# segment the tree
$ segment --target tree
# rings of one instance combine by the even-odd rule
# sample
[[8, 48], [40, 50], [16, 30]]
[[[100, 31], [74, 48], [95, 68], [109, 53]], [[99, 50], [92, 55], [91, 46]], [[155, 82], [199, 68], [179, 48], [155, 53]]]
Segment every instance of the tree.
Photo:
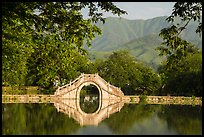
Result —
[[193, 54], [189, 54], [184, 58], [183, 58], [178, 62], [174, 68], [175, 69], [168, 70], [166, 69], [166, 65], [164, 65], [160, 72], [162, 75], [163, 73], [164, 83], [165, 84], [162, 95], [163, 94], [179, 95], [184, 96], [193, 96], [191, 95], [198, 96], [202, 96], [202, 53], [200, 52], [198, 53]]
[[[96, 22], [100, 20], [104, 22], [103, 13], [98, 13], [98, 9], [101, 9], [102, 11], [109, 12], [119, 15], [127, 13], [127, 12], [122, 10], [118, 8], [111, 2], [32, 2], [34, 3], [27, 2], [23, 3], [3, 2], [2, 11], [3, 11], [2, 16], [3, 27], [7, 23], [13, 25], [20, 24], [19, 27], [22, 28], [26, 28], [28, 32], [40, 37], [44, 34], [53, 34], [57, 33], [60, 37], [60, 39], [71, 43], [80, 49], [83, 45], [84, 38], [87, 42], [87, 46], [91, 44], [91, 40], [95, 37], [95, 33], [100, 34], [101, 32], [99, 28], [91, 22]], [[81, 9], [86, 7], [90, 8], [89, 9], [89, 16], [92, 18], [85, 20], [82, 15]]]
[[130, 53], [126, 50], [120, 50], [112, 53], [107, 60], [106, 60], [97, 67], [98, 69], [99, 75], [100, 75], [107, 81], [111, 84], [115, 86], [120, 87], [123, 92], [127, 95], [128, 94], [132, 95], [135, 94], [147, 94], [151, 95], [156, 94], [157, 89], [159, 88], [161, 83], [160, 78], [156, 73], [154, 73], [152, 69], [146, 66], [141, 62], [135, 61], [134, 57], [130, 55]]
[[31, 34], [27, 33], [27, 32], [26, 28], [20, 26], [25, 23], [20, 23], [20, 19], [14, 19], [12, 23], [9, 22], [11, 21], [4, 20], [4, 15], [2, 18], [2, 79], [3, 85], [24, 85], [25, 79], [26, 74], [27, 76], [27, 68], [26, 63], [27, 59], [33, 51], [32, 46], [34, 45], [32, 42], [32, 38]]
[[[199, 67], [195, 66], [190, 66], [192, 65], [186, 63], [187, 59], [194, 55], [194, 54], [198, 54], [200, 52], [198, 48], [197, 48], [189, 42], [180, 38], [182, 31], [186, 29], [186, 27], [190, 21], [198, 21], [198, 26], [196, 30], [195, 31], [201, 35], [202, 33], [202, 23], [200, 19], [202, 15], [202, 2], [177, 2], [174, 6], [172, 14], [166, 19], [167, 21], [172, 23], [173, 24], [169, 27], [162, 29], [159, 35], [163, 38], [164, 42], [161, 44], [164, 45], [159, 47], [156, 49], [161, 51], [159, 55], [161, 56], [165, 55], [167, 58], [166, 63], [165, 61], [163, 65], [160, 69], [160, 73], [162, 77], [164, 86], [168, 93], [172, 94], [181, 95], [188, 95], [188, 96], [192, 94], [196, 95], [200, 95], [200, 89], [202, 89], [200, 75], [202, 74], [202, 70]], [[194, 80], [197, 81], [194, 86], [189, 87], [188, 84], [192, 82], [191, 81], [192, 76], [195, 76]], [[174, 24], [175, 22], [175, 17], [179, 16], [181, 20], [181, 22], [176, 25]], [[199, 69], [199, 73], [192, 71], [194, 72], [190, 71], [195, 69], [195, 70]], [[193, 59], [194, 61], [199, 60], [194, 58], [199, 56], [194, 56]], [[188, 90], [184, 90], [186, 86], [190, 88]], [[193, 63], [193, 61], [187, 63]], [[190, 67], [192, 69], [189, 69], [189, 65]], [[194, 91], [192, 90], [197, 90], [199, 91]], [[184, 69], [181, 68], [183, 67]]]
[[[25, 84], [25, 76], [29, 77], [30, 73], [27, 75], [28, 72], [32, 72], [26, 67], [37, 67], [31, 69], [38, 69], [41, 63], [37, 64], [28, 64], [31, 63], [36, 63], [38, 62], [40, 58], [47, 62], [42, 62], [46, 64], [57, 62], [56, 58], [61, 59], [68, 56], [70, 54], [77, 52], [83, 56], [87, 52], [81, 47], [84, 45], [84, 41], [86, 41], [87, 45], [91, 47], [91, 42], [94, 38], [96, 34], [101, 34], [101, 31], [94, 23], [98, 21], [105, 21], [102, 13], [98, 12], [98, 8], [106, 12], [111, 12], [118, 15], [125, 14], [126, 12], [118, 8], [111, 2], [31, 2], [2, 2], [2, 47], [3, 53], [2, 58], [3, 62], [2, 77], [2, 81], [7, 82], [7, 84], [12, 85], [16, 84], [21, 85]], [[59, 45], [61, 52], [60, 57], [54, 57], [46, 56], [56, 49]], [[83, 19], [81, 12], [81, 8], [89, 8], [89, 13], [90, 19]], [[58, 75], [48, 73], [42, 69], [41, 73], [36, 75], [42, 74], [47, 77], [57, 77]], [[60, 64], [62, 65], [65, 63], [70, 64], [68, 57], [65, 62]], [[40, 53], [39, 49], [41, 49], [44, 48], [43, 52]], [[34, 60], [38, 60], [38, 61], [31, 61], [31, 55]], [[64, 51], [67, 49], [71, 49], [72, 50]], [[21, 72], [23, 75], [18, 76]], [[30, 78], [35, 80], [38, 78]], [[29, 59], [29, 62], [26, 61]], [[64, 66], [57, 66], [62, 67]]]
[[[195, 51], [196, 53], [196, 50], [193, 45], [188, 42], [188, 41], [181, 39], [179, 35], [180, 35], [183, 30], [187, 28], [186, 27], [191, 20], [197, 21], [200, 23], [199, 24], [196, 30], [196, 33], [199, 33], [201, 36], [202, 30], [202, 23], [200, 20], [200, 19], [202, 15], [202, 2], [178, 2], [174, 5], [172, 14], [166, 19], [167, 21], [172, 23], [172, 25], [169, 27], [162, 29], [159, 35], [163, 38], [164, 42], [161, 44], [165, 46], [164, 47], [162, 46], [158, 47], [157, 50], [160, 50], [160, 55], [167, 55], [167, 61], [171, 61], [170, 62], [169, 64], [173, 63], [172, 59], [173, 60], [176, 62], [184, 56], [186, 56], [188, 51], [192, 52]], [[175, 17], [179, 16], [181, 19], [181, 23], [178, 23], [176, 26], [174, 23], [173, 25]]]
[[186, 27], [191, 20], [198, 21], [199, 24], [196, 30], [196, 33], [199, 33], [201, 36], [202, 30], [202, 23], [200, 19], [202, 18], [202, 2], [176, 2], [173, 8], [173, 12], [172, 13], [166, 20], [169, 22], [174, 22], [174, 18], [177, 16], [178, 16], [182, 19], [180, 20], [185, 22], [183, 26], [179, 26], [178, 30], [181, 30], [176, 34], [179, 35], [185, 28], [186, 30]]
[[64, 85], [65, 84], [74, 79], [79, 75], [80, 75], [80, 71], [85, 67], [88, 61], [87, 57], [84, 55], [82, 55], [76, 50], [72, 47], [71, 46], [67, 46], [65, 43], [57, 41], [58, 42], [52, 42], [53, 37], [49, 36], [49, 37], [42, 38], [38, 43], [36, 42], [39, 46], [33, 50], [35, 50], [27, 60], [28, 71], [27, 80], [27, 85], [37, 85], [49, 88], [53, 86], [57, 79], [58, 81], [58, 86]]

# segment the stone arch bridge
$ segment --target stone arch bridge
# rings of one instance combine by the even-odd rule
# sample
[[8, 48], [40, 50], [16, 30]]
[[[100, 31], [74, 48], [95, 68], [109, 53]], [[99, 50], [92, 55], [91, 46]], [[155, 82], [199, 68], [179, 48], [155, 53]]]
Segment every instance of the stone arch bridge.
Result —
[[[121, 89], [112, 85], [107, 82], [97, 74], [83, 74], [83, 72], [80, 76], [73, 81], [68, 84], [58, 88], [54, 94], [56, 101], [55, 99], [54, 105], [57, 109], [57, 110], [66, 114], [73, 118], [81, 124], [79, 125], [96, 125], [106, 118], [110, 115], [116, 112], [120, 111], [124, 104], [124, 98], [125, 98], [124, 94], [121, 90]], [[80, 103], [80, 92], [83, 87], [91, 84], [98, 88], [99, 96], [99, 102], [98, 109], [93, 113], [86, 113], [81, 110]]]
[[80, 93], [81, 89], [85, 86], [87, 86], [91, 84], [97, 87], [99, 92], [99, 100], [103, 99], [102, 100], [106, 99], [111, 100], [111, 99], [118, 100], [122, 100], [124, 96], [124, 94], [121, 90], [121, 89], [112, 85], [107, 82], [97, 74], [83, 74], [83, 72], [80, 76], [73, 81], [68, 84], [58, 88], [54, 94], [57, 98], [58, 97], [69, 99], [79, 99], [80, 97]]

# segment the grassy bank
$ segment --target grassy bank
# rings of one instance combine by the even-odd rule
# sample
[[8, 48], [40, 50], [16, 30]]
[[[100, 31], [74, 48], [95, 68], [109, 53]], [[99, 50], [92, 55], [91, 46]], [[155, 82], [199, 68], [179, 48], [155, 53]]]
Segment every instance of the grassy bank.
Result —
[[18, 95], [33, 94], [54, 94], [55, 89], [45, 89], [41, 87], [37, 86], [14, 86], [10, 87], [2, 87], [2, 95]]
[[126, 96], [126, 101], [128, 98], [129, 97], [130, 102], [135, 103], [135, 102], [139, 103], [150, 104], [172, 104], [189, 105], [202, 105], [202, 97], [198, 97], [192, 96], [192, 97], [176, 96], [150, 96], [143, 95], [139, 96]]

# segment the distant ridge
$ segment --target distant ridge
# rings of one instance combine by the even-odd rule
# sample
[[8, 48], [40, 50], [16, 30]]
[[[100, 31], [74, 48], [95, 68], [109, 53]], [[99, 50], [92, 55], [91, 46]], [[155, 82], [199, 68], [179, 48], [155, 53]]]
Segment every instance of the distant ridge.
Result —
[[[106, 18], [105, 24], [97, 23], [96, 25], [102, 29], [102, 35], [97, 37], [93, 40], [91, 49], [84, 45], [85, 50], [86, 48], [90, 54], [90, 58], [93, 60], [99, 58], [104, 58], [108, 56], [112, 52], [121, 49], [126, 49], [130, 51], [133, 56], [138, 59], [145, 62], [151, 66], [155, 68], [161, 63], [162, 59], [158, 55], [158, 51], [153, 50], [161, 44], [162, 40], [159, 36], [160, 30], [171, 25], [166, 20], [167, 16], [162, 16], [160, 17], [156, 17], [151, 19], [141, 20], [143, 19], [132, 20], [116, 17], [110, 17]], [[202, 49], [202, 39], [199, 35], [195, 33], [196, 28], [198, 24], [197, 22], [190, 22], [186, 30], [182, 34], [182, 38], [195, 44], [198, 48]], [[179, 19], [176, 19], [175, 23], [179, 22]], [[104, 51], [104, 56], [102, 55]]]

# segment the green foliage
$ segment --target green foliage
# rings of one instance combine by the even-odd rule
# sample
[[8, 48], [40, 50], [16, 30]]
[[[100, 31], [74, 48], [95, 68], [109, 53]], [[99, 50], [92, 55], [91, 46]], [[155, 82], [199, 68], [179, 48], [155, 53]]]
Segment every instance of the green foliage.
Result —
[[[103, 14], [98, 12], [99, 7], [103, 12], [111, 12], [118, 15], [124, 14], [127, 12], [118, 8], [111, 2], [35, 2], [31, 3], [27, 2], [2, 2], [2, 48], [3, 52], [2, 59], [3, 63], [2, 66], [2, 81], [3, 85], [34, 85], [40, 85], [45, 87], [49, 87], [53, 85], [53, 82], [57, 76], [62, 84], [67, 81], [78, 75], [79, 67], [83, 68], [84, 60], [86, 52], [83, 48], [84, 42], [90, 47], [91, 46], [91, 42], [94, 38], [96, 34], [100, 36], [101, 30], [94, 23], [100, 21], [104, 21]], [[84, 8], [88, 8], [90, 19], [83, 19], [81, 11]], [[81, 66], [76, 63], [82, 63]]]
[[185, 25], [179, 28], [180, 30], [180, 32], [178, 32], [178, 35], [184, 30], [191, 20], [197, 21], [196, 20], [199, 22], [199, 25], [197, 26], [196, 33], [199, 33], [201, 36], [202, 30], [202, 23], [200, 19], [201, 19], [202, 15], [202, 2], [176, 2], [173, 8], [173, 12], [172, 13], [166, 20], [169, 22], [174, 22], [175, 17], [178, 16], [182, 19], [181, 20], [185, 22], [186, 21]]
[[122, 51], [117, 51], [112, 53], [107, 60], [101, 62], [100, 65], [96, 66], [98, 70], [99, 75], [101, 76], [107, 81], [111, 84], [121, 88], [122, 91], [126, 94], [143, 94], [143, 93], [145, 89], [148, 93], [146, 94], [156, 94], [157, 89], [160, 87], [160, 77], [149, 68], [142, 63], [135, 60], [133, 56], [131, 56], [129, 52], [125, 50], [120, 50]]
[[164, 46], [165, 47], [161, 46], [155, 49], [160, 50], [160, 56], [164, 56], [164, 54], [167, 58], [167, 65], [168, 69], [172, 69], [172, 64], [174, 64], [178, 63], [180, 59], [184, 57], [189, 53], [193, 53], [198, 52], [198, 48], [195, 47], [191, 44], [185, 40], [183, 40], [176, 35], [178, 32], [177, 28], [174, 26], [170, 27], [172, 28], [165, 28], [161, 30], [160, 36], [163, 37], [163, 40], [166, 40], [162, 43]]
[[164, 88], [165, 94], [170, 93], [168, 94], [178, 95], [193, 96], [191, 95], [198, 96], [202, 96], [202, 54], [201, 52], [194, 54], [189, 54], [184, 58], [182, 59], [177, 63], [173, 65], [173, 69], [171, 69], [167, 70], [167, 68], [165, 64], [162, 69], [160, 71], [163, 75], [165, 86]]
[[194, 102], [195, 100], [195, 96], [193, 96], [191, 97]]
[[[163, 46], [158, 47], [157, 50], [160, 50], [160, 54], [158, 55], [163, 56], [164, 54], [167, 58], [167, 66], [170, 68], [168, 69], [172, 69], [171, 66], [173, 63], [177, 63], [181, 58], [185, 56], [190, 52], [190, 53], [197, 52], [198, 48], [197, 50], [192, 44], [191, 45], [188, 41], [184, 40], [178, 35], [182, 34], [180, 33], [186, 29], [186, 27], [192, 19], [195, 21], [201, 22], [200, 21], [202, 7], [202, 3], [198, 2], [189, 2], [191, 3], [185, 2], [177, 2], [174, 6], [172, 14], [166, 19], [169, 22], [175, 23], [175, 17], [179, 16], [180, 17], [182, 22], [175, 25], [174, 24], [169, 27], [165, 28], [162, 29], [159, 35], [163, 38], [164, 42], [162, 44]], [[195, 31], [201, 33], [201, 30], [196, 29], [198, 30]], [[203, 26], [199, 26], [200, 25], [202, 25], [202, 23], [198, 25], [198, 27], [199, 28]], [[183, 26], [182, 24], [184, 23], [185, 25]]]
[[147, 95], [143, 94], [139, 96], [140, 100], [139, 103], [143, 104], [147, 104], [147, 100], [145, 99], [147, 99]]
[[27, 76], [27, 68], [26, 63], [27, 59], [34, 49], [32, 48], [33, 44], [31, 41], [32, 37], [31, 36], [22, 25], [17, 18], [15, 21], [14, 19], [15, 25], [11, 26], [8, 22], [3, 19], [2, 20], [2, 79], [3, 85], [7, 86], [16, 85], [16, 86], [21, 85], [19, 86], [24, 85], [25, 79], [26, 74]]
[[198, 48], [197, 48], [188, 41], [182, 39], [179, 35], [184, 31], [191, 20], [198, 21], [199, 23], [196, 32], [201, 34], [202, 30], [199, 29], [202, 28], [202, 24], [200, 21], [202, 7], [202, 3], [198, 2], [177, 2], [174, 7], [171, 17], [170, 15], [166, 20], [173, 23], [175, 22], [175, 17], [178, 16], [180, 17], [182, 22], [172, 26], [162, 29], [159, 35], [163, 38], [164, 41], [161, 46], [156, 49], [160, 51], [160, 56], [166, 56], [167, 60], [160, 69], [160, 71], [163, 81], [164, 86], [163, 86], [165, 94], [181, 95], [190, 96], [194, 95], [197, 96], [201, 96], [202, 90], [202, 55]]
[[85, 55], [81, 55], [75, 48], [70, 45], [66, 45], [66, 43], [64, 42], [52, 42], [52, 39], [56, 37], [54, 36], [45, 36], [42, 40], [38, 42], [39, 47], [35, 48], [35, 50], [28, 60], [28, 72], [27, 79], [28, 77], [27, 84], [30, 85], [38, 85], [50, 88], [54, 85], [55, 80], [58, 80], [60, 84], [65, 83], [63, 84], [68, 83], [71, 79], [75, 79], [80, 73], [80, 69], [84, 67], [88, 61]]

